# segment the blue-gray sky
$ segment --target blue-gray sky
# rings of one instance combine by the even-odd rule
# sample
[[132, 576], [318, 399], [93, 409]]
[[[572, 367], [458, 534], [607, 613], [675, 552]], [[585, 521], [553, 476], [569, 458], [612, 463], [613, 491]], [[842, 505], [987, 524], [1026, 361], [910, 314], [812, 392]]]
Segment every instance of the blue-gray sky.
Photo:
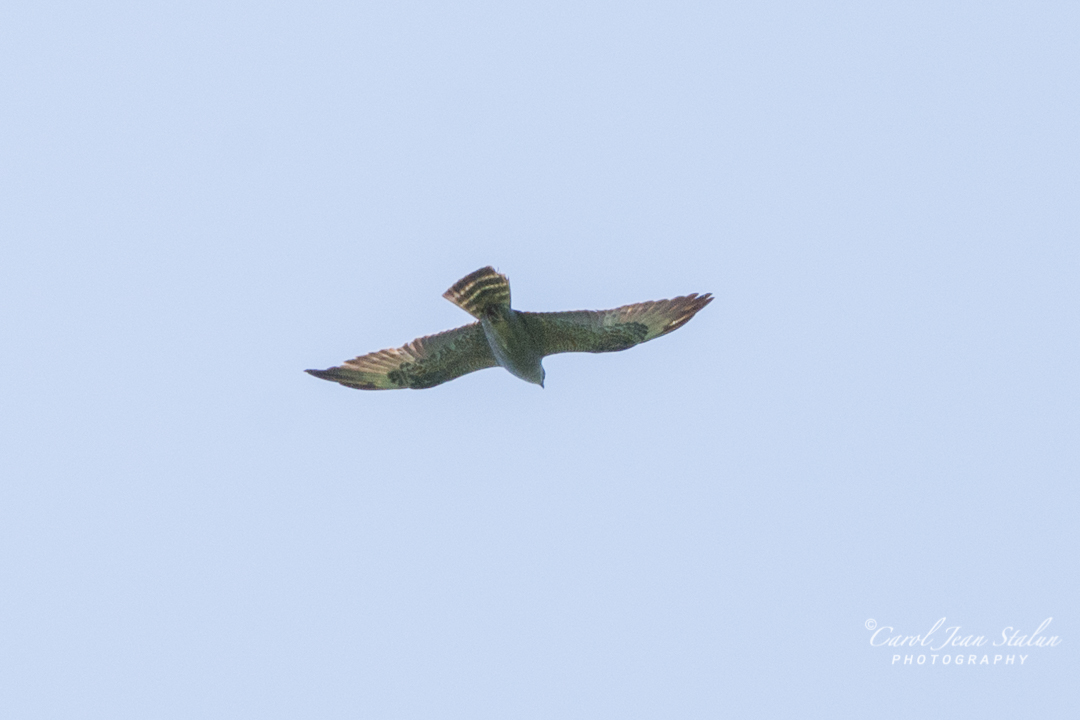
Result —
[[[1076, 707], [1080, 438], [1080, 11], [1070, 3], [454, 3], [13, 3], [0, 21], [0, 372], [0, 715], [12, 718], [465, 718], [805, 716], [920, 717], [1059, 716]], [[301, 373], [469, 321], [440, 294], [462, 275], [490, 263], [510, 276], [516, 307], [535, 310], [590, 309], [706, 291], [717, 300], [680, 331], [624, 353], [551, 357], [545, 390], [490, 369], [425, 392], [358, 393]], [[996, 642], [1007, 625], [1029, 632], [1050, 616], [1058, 647], [1031, 649], [1024, 665], [892, 665], [890, 647], [870, 647], [868, 621], [914, 636], [941, 619]]]

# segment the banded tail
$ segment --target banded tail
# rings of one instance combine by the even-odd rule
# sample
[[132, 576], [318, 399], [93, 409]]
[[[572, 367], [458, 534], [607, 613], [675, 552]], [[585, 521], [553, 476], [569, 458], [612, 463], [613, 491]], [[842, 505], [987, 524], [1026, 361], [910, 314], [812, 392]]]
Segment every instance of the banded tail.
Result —
[[489, 266], [471, 273], [454, 284], [443, 296], [450, 301], [478, 319], [482, 318], [485, 312], [491, 308], [502, 306], [509, 307], [511, 298], [508, 277], [497, 272], [493, 267]]

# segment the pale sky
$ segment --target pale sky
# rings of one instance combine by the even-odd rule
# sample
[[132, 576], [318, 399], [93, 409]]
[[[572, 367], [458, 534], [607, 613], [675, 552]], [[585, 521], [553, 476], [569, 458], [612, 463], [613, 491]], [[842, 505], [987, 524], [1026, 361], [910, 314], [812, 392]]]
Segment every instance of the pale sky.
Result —
[[[1077, 477], [1080, 470], [1080, 8], [1070, 3], [453, 3], [121, 3], [9, 3], [0, 22], [0, 371], [0, 716], [7, 718], [354, 718], [1065, 717], [1077, 707], [1080, 586]], [[490, 369], [430, 390], [363, 393], [302, 373], [470, 321], [440, 295], [457, 279], [489, 263], [509, 276], [517, 309], [597, 309], [697, 292], [717, 299], [681, 330], [623, 353], [549, 357], [545, 390]], [[1024, 647], [1025, 660], [994, 662], [1003, 629], [1030, 635], [1047, 619], [1055, 647]], [[869, 639], [925, 634], [946, 618], [907, 666]], [[985, 644], [929, 653], [952, 629]]]

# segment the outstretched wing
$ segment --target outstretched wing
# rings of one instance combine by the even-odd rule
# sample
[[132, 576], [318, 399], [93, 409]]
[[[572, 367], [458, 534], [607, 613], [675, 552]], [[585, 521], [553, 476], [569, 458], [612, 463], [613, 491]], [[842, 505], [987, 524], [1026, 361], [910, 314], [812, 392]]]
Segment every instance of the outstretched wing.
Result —
[[696, 293], [667, 300], [645, 302], [603, 311], [581, 311], [546, 313], [521, 313], [532, 336], [542, 349], [543, 355], [567, 352], [606, 352], [623, 350], [673, 331], [683, 325], [713, 299], [709, 292], [699, 297]]
[[432, 387], [477, 370], [497, 366], [480, 323], [474, 323], [434, 335], [419, 338], [400, 348], [382, 350], [346, 361], [343, 365], [323, 370], [307, 370], [311, 375], [357, 389], [372, 390], [408, 388], [419, 389]]

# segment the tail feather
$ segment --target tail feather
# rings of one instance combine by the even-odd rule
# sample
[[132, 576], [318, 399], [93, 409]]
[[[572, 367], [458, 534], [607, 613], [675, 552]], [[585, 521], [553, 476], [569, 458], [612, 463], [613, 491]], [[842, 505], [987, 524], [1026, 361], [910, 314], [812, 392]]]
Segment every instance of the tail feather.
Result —
[[472, 273], [461, 279], [445, 292], [443, 296], [478, 319], [490, 308], [502, 306], [510, 307], [510, 288], [508, 278], [497, 272], [493, 267], [489, 266]]

